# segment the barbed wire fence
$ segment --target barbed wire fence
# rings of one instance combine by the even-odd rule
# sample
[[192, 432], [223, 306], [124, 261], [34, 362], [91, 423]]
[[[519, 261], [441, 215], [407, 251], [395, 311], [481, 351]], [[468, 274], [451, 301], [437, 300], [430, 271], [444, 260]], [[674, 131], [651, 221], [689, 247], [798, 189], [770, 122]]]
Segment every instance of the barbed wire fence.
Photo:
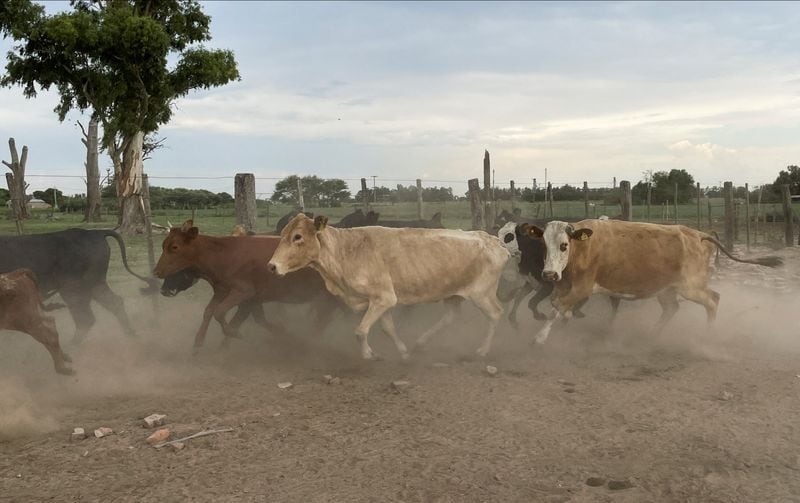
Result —
[[[595, 218], [602, 215], [659, 223], [680, 223], [710, 231], [722, 228], [729, 242], [739, 241], [742, 231], [748, 245], [763, 240], [768, 240], [776, 233], [773, 224], [783, 225], [786, 243], [791, 243], [793, 232], [792, 224], [797, 218], [790, 193], [788, 202], [763, 201], [764, 189], [773, 187], [771, 183], [735, 185], [717, 180], [696, 181], [694, 204], [662, 201], [656, 205], [641, 197], [625, 204], [622, 192], [623, 180], [617, 183], [616, 179], [575, 181], [557, 178], [540, 181], [535, 177], [524, 180], [496, 180], [493, 171], [487, 173], [488, 162], [484, 162], [484, 188], [480, 190], [480, 202], [484, 212], [479, 223], [473, 219], [473, 228], [487, 228], [494, 225], [496, 215], [503, 211], [520, 211], [524, 218]], [[423, 218], [425, 204], [437, 204], [444, 208], [451, 202], [470, 200], [470, 180], [441, 178], [394, 178], [371, 175], [367, 177], [317, 178], [322, 181], [343, 180], [354, 197], [344, 205], [385, 208], [399, 202], [391, 198], [391, 192], [399, 185], [404, 188], [417, 189], [418, 217]], [[153, 185], [158, 186], [160, 181], [189, 185], [187, 189], [204, 189], [216, 193], [235, 191], [237, 175], [205, 176], [163, 175], [148, 175]], [[273, 185], [286, 178], [249, 173], [253, 178], [252, 198], [256, 214], [260, 208], [265, 214], [254, 216], [277, 220], [280, 216], [269, 206], [280, 206], [271, 201], [274, 190], [263, 190], [263, 182]], [[85, 175], [27, 173], [26, 178], [32, 180], [50, 180], [42, 190], [56, 186], [59, 191], [85, 195]], [[450, 190], [453, 201], [427, 200], [426, 189], [445, 188]], [[299, 188], [295, 206], [306, 207]], [[320, 201], [311, 199], [309, 206], [319, 205]], [[261, 183], [262, 190], [255, 190], [255, 182]], [[726, 189], [731, 191], [730, 199], [726, 194]], [[492, 207], [487, 214], [487, 203]], [[110, 183], [109, 176], [103, 182]]]

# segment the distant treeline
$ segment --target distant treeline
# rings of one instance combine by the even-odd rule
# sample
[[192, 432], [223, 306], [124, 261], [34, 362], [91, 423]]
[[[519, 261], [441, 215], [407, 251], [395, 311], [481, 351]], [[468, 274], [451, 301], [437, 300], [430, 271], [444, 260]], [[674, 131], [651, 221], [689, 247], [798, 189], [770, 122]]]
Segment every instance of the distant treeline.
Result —
[[[379, 186], [351, 195], [344, 180], [338, 179], [323, 179], [316, 176], [301, 177], [305, 205], [313, 207], [333, 207], [364, 200], [395, 203], [417, 201], [416, 185], [397, 185], [393, 188]], [[151, 209], [203, 209], [229, 207], [235, 203], [233, 197], [227, 192], [215, 193], [202, 189], [168, 188], [153, 186], [149, 188]], [[684, 170], [674, 169], [668, 172], [644, 173], [651, 186], [651, 204], [674, 203], [676, 184], [679, 204], [690, 203], [696, 199], [696, 187], [693, 177]], [[800, 168], [794, 164], [780, 171], [774, 183], [750, 190], [751, 201], [755, 202], [760, 190], [763, 203], [781, 202], [781, 186], [788, 183], [792, 194], [800, 194]], [[59, 211], [81, 212], [86, 208], [86, 195], [64, 196], [61, 191], [51, 188], [44, 191], [35, 191], [27, 197], [40, 199], [52, 205], [57, 200]], [[269, 201], [292, 205], [297, 204], [297, 177], [293, 175], [277, 182]], [[466, 199], [467, 194], [456, 195], [451, 187], [423, 187], [423, 200], [427, 202], [445, 202]], [[566, 184], [552, 188], [552, 200], [557, 201], [579, 201], [584, 199], [583, 187]], [[618, 204], [620, 196], [619, 188], [589, 188], [588, 198], [594, 202], [601, 201], [605, 204]], [[515, 190], [519, 201], [544, 202], [544, 190], [540, 186], [534, 193], [529, 186]], [[102, 188], [103, 206], [110, 212], [116, 211], [117, 203], [114, 183]], [[632, 189], [633, 204], [646, 204], [648, 181], [639, 181]], [[702, 187], [702, 196], [713, 198], [722, 197], [722, 187]], [[501, 201], [511, 200], [510, 188], [494, 188], [494, 197]], [[9, 197], [8, 190], [0, 188], [0, 206], [5, 207]], [[744, 199], [746, 195], [743, 185], [735, 188], [735, 198]]]

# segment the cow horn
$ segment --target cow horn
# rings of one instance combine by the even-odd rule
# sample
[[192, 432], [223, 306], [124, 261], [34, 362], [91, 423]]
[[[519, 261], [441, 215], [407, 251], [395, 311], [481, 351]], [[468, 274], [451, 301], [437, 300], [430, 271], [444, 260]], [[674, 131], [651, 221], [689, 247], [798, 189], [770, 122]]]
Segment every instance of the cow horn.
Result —
[[173, 226], [169, 220], [167, 218], [167, 228], [172, 230]]

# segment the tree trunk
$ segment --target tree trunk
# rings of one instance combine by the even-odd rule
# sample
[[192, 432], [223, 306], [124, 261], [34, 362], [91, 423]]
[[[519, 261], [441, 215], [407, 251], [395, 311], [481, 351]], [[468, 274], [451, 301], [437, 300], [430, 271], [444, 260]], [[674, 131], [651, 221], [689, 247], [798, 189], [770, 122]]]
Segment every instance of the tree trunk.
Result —
[[83, 131], [83, 126], [79, 124], [81, 127], [84, 137], [82, 141], [87, 150], [87, 154], [85, 166], [87, 175], [87, 204], [83, 221], [86, 222], [95, 222], [101, 220], [101, 203], [100, 180], [98, 157], [98, 129], [99, 119], [93, 115], [89, 122], [87, 131]]
[[12, 173], [6, 176], [9, 189], [10, 197], [12, 201], [12, 208], [17, 221], [23, 220], [28, 218], [27, 204], [28, 200], [26, 194], [27, 185], [24, 180], [28, 151], [28, 146], [23, 146], [21, 159], [18, 155], [14, 138], [9, 138], [8, 142], [11, 156], [11, 162], [2, 161], [4, 165], [8, 167]]
[[142, 189], [143, 161], [143, 143], [144, 135], [141, 131], [130, 137], [124, 137], [120, 146], [113, 145], [108, 149], [114, 166], [119, 208], [119, 215], [117, 231], [128, 235], [145, 233], [145, 220], [140, 197]]

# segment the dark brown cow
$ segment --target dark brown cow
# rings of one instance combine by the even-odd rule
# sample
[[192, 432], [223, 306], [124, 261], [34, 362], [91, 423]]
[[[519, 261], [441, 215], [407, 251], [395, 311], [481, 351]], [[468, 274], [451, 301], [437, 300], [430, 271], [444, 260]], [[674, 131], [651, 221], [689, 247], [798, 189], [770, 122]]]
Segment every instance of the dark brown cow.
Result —
[[[205, 309], [201, 325], [195, 337], [195, 349], [202, 346], [212, 316], [220, 323], [227, 343], [229, 337], [238, 337], [236, 329], [241, 320], [226, 322], [226, 314], [230, 309], [241, 304], [261, 302], [303, 303], [317, 300], [317, 327], [322, 328], [327, 325], [338, 303], [327, 291], [319, 274], [311, 269], [303, 269], [285, 277], [279, 277], [269, 272], [265, 256], [271, 257], [280, 242], [280, 238], [275, 236], [258, 236], [214, 237], [200, 234], [191, 219], [178, 228], [172, 228], [162, 244], [162, 253], [154, 272], [157, 277], [164, 278], [190, 267], [196, 275], [210, 283], [215, 293]], [[242, 320], [250, 311], [243, 311]]]
[[53, 360], [56, 372], [70, 376], [74, 371], [65, 365], [72, 360], [60, 349], [59, 338], [53, 318], [45, 314], [35, 275], [31, 270], [25, 269], [18, 270], [0, 275], [0, 330], [6, 329], [22, 332], [30, 335], [48, 350]]

